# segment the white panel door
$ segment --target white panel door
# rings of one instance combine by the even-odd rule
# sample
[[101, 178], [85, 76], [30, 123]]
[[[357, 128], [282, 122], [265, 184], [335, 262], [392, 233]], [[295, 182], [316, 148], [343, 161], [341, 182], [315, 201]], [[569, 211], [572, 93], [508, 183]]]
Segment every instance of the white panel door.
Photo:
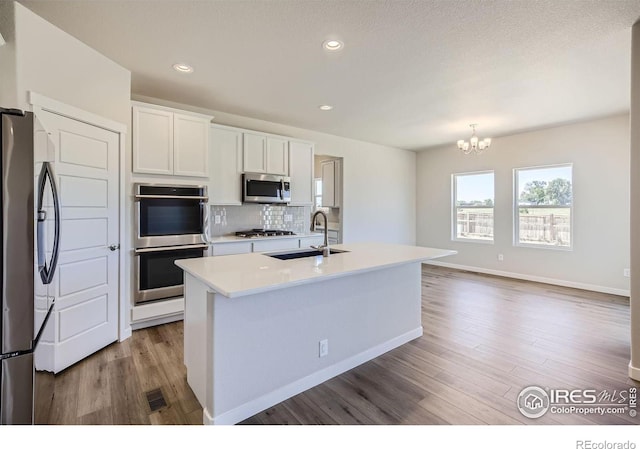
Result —
[[54, 367], [42, 367], [57, 373], [116, 340], [118, 328], [118, 251], [109, 247], [119, 244], [118, 226], [119, 216], [119, 134], [51, 113], [44, 112], [38, 115], [47, 131], [54, 148], [56, 179], [60, 200], [61, 234], [58, 267], [53, 284], [55, 303], [53, 319], [55, 324]]

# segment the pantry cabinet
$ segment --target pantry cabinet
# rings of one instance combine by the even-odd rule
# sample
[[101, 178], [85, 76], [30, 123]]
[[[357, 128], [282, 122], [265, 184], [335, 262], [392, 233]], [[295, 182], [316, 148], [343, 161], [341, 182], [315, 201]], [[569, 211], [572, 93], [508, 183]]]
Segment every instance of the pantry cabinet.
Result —
[[133, 102], [132, 112], [133, 158], [133, 172], [147, 174], [170, 175], [194, 177], [209, 177], [208, 153], [209, 123], [213, 117], [194, 113], [142, 103]]

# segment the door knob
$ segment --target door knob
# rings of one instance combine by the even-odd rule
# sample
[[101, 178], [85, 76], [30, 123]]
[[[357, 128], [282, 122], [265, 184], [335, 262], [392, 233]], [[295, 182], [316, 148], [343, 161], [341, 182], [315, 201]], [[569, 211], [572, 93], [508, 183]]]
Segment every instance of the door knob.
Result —
[[120, 247], [120, 245], [118, 244], [112, 244], [114, 245], [110, 245], [109, 248], [111, 251], [115, 251], [119, 249]]

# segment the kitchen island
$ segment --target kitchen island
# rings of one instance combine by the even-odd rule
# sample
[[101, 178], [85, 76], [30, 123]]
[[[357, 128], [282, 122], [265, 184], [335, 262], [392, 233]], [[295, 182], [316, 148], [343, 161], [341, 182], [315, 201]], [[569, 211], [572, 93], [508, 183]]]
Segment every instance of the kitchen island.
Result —
[[321, 256], [284, 260], [258, 253], [180, 260], [175, 263], [185, 271], [184, 360], [187, 370], [187, 380], [203, 408], [203, 423], [208, 424], [234, 424], [286, 399], [421, 336], [421, 262], [454, 254], [455, 251], [421, 247], [372, 243], [333, 245], [332, 249], [345, 251], [325, 258]]

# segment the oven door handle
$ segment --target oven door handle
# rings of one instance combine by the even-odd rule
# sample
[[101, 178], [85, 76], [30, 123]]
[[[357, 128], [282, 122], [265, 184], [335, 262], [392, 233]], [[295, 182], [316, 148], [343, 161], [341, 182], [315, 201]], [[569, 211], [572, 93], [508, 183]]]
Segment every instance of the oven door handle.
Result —
[[187, 249], [207, 249], [209, 245], [203, 244], [198, 244], [194, 245], [187, 245], [164, 247], [156, 247], [135, 249], [134, 252], [137, 255], [147, 253], [156, 252], [171, 251]]
[[170, 195], [150, 195], [136, 194], [134, 196], [136, 200], [145, 199], [176, 199], [195, 200], [208, 201], [208, 196], [192, 196]]

